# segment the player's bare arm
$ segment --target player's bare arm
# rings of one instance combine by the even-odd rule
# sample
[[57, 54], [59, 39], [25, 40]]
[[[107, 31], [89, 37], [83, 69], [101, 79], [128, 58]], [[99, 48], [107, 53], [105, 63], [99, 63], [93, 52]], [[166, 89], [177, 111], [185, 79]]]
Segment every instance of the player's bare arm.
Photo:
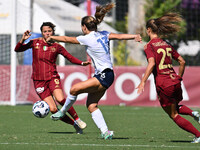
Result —
[[47, 42], [55, 41], [60, 42], [70, 43], [75, 44], [79, 44], [78, 39], [77, 41], [76, 37], [62, 36], [51, 36], [47, 38]]
[[109, 40], [116, 40], [114, 39], [123, 40], [132, 40], [133, 39], [137, 42], [141, 42], [142, 40], [141, 36], [139, 35], [141, 34], [122, 34], [110, 33], [109, 38]]
[[137, 93], [139, 94], [143, 92], [144, 91], [144, 87], [146, 82], [148, 78], [152, 72], [155, 65], [155, 59], [152, 57], [151, 56], [148, 60], [148, 65], [146, 69], [145, 73], [140, 83], [136, 89], [138, 89], [138, 92]]
[[179, 67], [179, 71], [178, 75], [182, 77], [184, 73], [185, 67], [185, 60], [181, 57], [183, 56], [179, 56], [178, 59], [178, 61], [180, 65]]

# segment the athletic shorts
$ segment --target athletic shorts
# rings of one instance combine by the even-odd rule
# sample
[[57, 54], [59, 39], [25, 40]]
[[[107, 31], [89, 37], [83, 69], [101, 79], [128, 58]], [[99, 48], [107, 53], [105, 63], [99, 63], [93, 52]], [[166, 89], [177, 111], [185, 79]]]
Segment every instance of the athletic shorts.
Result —
[[111, 86], [114, 80], [114, 73], [112, 69], [111, 69], [108, 68], [104, 70], [100, 73], [96, 75], [93, 76], [96, 77], [98, 79], [102, 86], [106, 88], [107, 89]]
[[178, 104], [181, 100], [182, 102], [183, 97], [182, 96], [182, 92], [181, 83], [178, 83], [178, 84], [170, 86], [164, 89], [162, 89], [158, 87], [157, 88], [158, 98], [162, 107], [170, 106], [171, 104], [176, 103]]
[[52, 94], [55, 89], [62, 89], [62, 84], [61, 86], [60, 78], [58, 77], [54, 77], [56, 78], [52, 78], [51, 80], [33, 80], [34, 85], [36, 92], [43, 101], [46, 97], [53, 95]]

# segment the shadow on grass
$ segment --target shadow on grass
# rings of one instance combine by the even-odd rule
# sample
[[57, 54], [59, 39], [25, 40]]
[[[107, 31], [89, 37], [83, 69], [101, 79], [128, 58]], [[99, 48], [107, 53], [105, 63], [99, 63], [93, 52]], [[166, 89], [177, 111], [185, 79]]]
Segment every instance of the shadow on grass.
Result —
[[76, 134], [76, 132], [49, 132], [47, 133], [56, 134]]
[[191, 143], [191, 141], [181, 140], [172, 140], [169, 142], [180, 143]]
[[125, 137], [127, 138], [123, 137], [113, 137], [112, 140], [116, 140], [114, 139], [118, 140], [116, 139], [122, 140], [126, 140], [130, 138]]

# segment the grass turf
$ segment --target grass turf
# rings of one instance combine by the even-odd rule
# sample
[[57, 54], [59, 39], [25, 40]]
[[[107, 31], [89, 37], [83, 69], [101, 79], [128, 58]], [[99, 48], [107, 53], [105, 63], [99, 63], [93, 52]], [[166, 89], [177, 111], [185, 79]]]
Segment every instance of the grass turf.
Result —
[[[50, 114], [45, 118], [42, 119], [34, 117], [31, 111], [32, 107], [31, 105], [21, 105], [17, 106], [0, 106], [0, 150], [58, 150], [63, 150], [61, 149], [70, 150], [70, 149], [77, 150], [109, 150], [116, 149], [120, 150], [131, 149], [140, 149], [138, 150], [147, 149], [167, 149], [171, 150], [186, 149], [200, 149], [200, 144], [192, 144], [190, 143], [194, 136], [184, 131], [178, 127], [176, 125], [164, 112], [161, 108], [146, 107], [100, 106], [100, 108], [103, 113], [105, 119], [110, 130], [114, 130], [115, 135], [112, 140], [106, 140], [100, 139], [100, 133], [93, 121], [85, 106], [79, 106], [75, 105], [75, 108], [79, 115], [79, 117], [87, 123], [87, 127], [84, 131], [84, 135], [77, 135], [73, 127], [60, 121], [53, 121], [49, 118]], [[187, 119], [198, 129], [200, 130], [200, 125], [188, 116], [183, 116]]]

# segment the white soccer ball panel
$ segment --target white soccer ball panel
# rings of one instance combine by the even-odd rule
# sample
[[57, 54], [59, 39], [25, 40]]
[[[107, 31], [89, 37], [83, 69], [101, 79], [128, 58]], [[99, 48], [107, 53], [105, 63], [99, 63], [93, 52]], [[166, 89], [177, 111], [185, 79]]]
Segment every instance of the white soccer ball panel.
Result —
[[35, 102], [32, 108], [32, 111], [35, 116], [39, 118], [43, 118], [47, 116], [50, 110], [49, 105], [44, 101], [38, 101], [36, 102]]

